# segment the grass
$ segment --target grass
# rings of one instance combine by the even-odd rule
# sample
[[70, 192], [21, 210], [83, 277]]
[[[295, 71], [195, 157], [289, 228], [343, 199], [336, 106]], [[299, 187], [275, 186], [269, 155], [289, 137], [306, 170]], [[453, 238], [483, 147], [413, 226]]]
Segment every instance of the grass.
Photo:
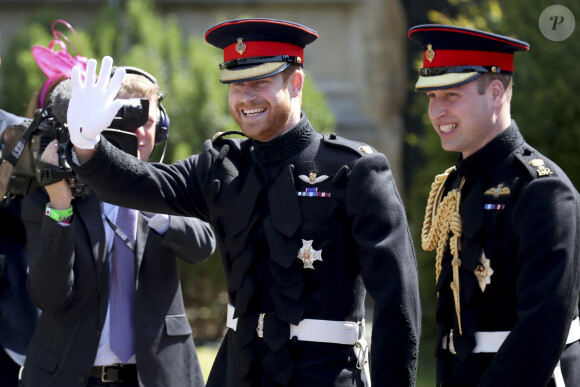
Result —
[[200, 366], [205, 380], [206, 382], [210, 371], [216, 355], [217, 355], [218, 347], [217, 345], [205, 345], [203, 346], [196, 346], [198, 358], [200, 363]]

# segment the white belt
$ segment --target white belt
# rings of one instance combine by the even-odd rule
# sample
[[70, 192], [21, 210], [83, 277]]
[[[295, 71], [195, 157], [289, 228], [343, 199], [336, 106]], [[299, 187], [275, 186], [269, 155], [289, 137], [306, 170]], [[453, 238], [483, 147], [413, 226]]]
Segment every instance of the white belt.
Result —
[[[476, 346], [473, 350], [474, 353], [489, 353], [498, 352], [505, 339], [506, 339], [510, 332], [508, 331], [499, 331], [497, 332], [475, 332]], [[572, 321], [567, 339], [565, 344], [570, 344], [576, 341], [580, 340], [580, 318], [577, 317], [574, 321]]]
[[[496, 332], [475, 332], [476, 345], [472, 353], [494, 353], [499, 351], [499, 349], [511, 331], [498, 331]], [[578, 316], [571, 324], [566, 342], [566, 344], [570, 344], [579, 340], [580, 340], [580, 319]], [[557, 387], [565, 387], [564, 382], [560, 366], [560, 362], [558, 362], [553, 374], [555, 381]], [[443, 349], [447, 349], [447, 334], [443, 339], [442, 345]], [[450, 351], [452, 347], [452, 341], [449, 344]]]
[[[483, 331], [479, 331], [475, 333], [476, 345], [472, 352], [475, 353], [492, 353], [497, 352], [511, 331], [495, 331], [489, 332]], [[576, 341], [580, 340], [580, 319], [578, 316], [571, 324], [568, 336], [565, 344], [570, 344]], [[443, 337], [442, 344], [443, 349], [448, 349], [448, 337], [447, 335]], [[449, 343], [449, 348], [452, 349], [452, 343]]]
[[[354, 345], [354, 351], [357, 358], [357, 362], [356, 367], [364, 373], [367, 382], [367, 386], [371, 387], [371, 383], [368, 360], [368, 344], [365, 338], [365, 323], [364, 318], [360, 323], [344, 321], [339, 321], [312, 319], [302, 319], [297, 326], [290, 323], [290, 332], [289, 339], [295, 337], [301, 341], [329, 343], [349, 345]], [[226, 327], [236, 331], [238, 319], [234, 317], [235, 307], [228, 303]], [[257, 323], [256, 333], [259, 337], [263, 337], [264, 323], [264, 314], [260, 314]]]
[[[360, 323], [344, 321], [318, 320], [316, 319], [302, 319], [298, 325], [290, 324], [290, 338], [296, 337], [299, 341], [306, 341], [353, 345], [359, 340], [359, 330], [360, 332], [360, 337], [364, 339], [364, 320]], [[228, 304], [226, 327], [236, 330], [238, 319], [233, 317], [235, 309], [232, 305]], [[263, 332], [263, 316], [257, 322], [257, 330], [259, 337]]]

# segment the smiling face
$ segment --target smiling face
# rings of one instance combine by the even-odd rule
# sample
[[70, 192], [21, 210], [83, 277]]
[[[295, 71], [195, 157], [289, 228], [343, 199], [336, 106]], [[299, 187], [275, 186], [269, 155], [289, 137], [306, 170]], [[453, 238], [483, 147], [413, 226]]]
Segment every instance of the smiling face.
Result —
[[229, 110], [243, 132], [249, 137], [258, 141], [267, 142], [290, 129], [297, 124], [300, 118], [300, 101], [302, 86], [302, 72], [295, 71], [286, 79], [283, 73], [277, 74], [271, 77], [250, 81], [233, 83], [229, 85]]
[[481, 95], [478, 91], [477, 85], [474, 81], [453, 88], [429, 91], [425, 94], [429, 97], [429, 106], [428, 113], [433, 126], [440, 137], [442, 148], [447, 151], [461, 152], [464, 159], [480, 149], [506, 128], [504, 120], [498, 121], [498, 104], [496, 93], [491, 85]]

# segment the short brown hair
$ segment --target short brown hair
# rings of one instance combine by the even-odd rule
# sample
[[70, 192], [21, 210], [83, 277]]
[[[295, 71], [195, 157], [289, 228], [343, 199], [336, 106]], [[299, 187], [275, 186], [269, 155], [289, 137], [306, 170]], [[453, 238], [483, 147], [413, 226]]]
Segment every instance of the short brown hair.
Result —
[[118, 93], [117, 98], [148, 98], [152, 97], [157, 104], [161, 95], [159, 86], [146, 77], [139, 74], [129, 73], [124, 76], [121, 88]]
[[285, 69], [284, 69], [282, 73], [283, 77], [284, 85], [286, 85], [291, 74], [298, 70], [302, 70], [302, 66], [298, 64], [294, 63], [290, 63], [290, 65]]
[[484, 73], [475, 80], [477, 87], [478, 92], [481, 96], [484, 94], [487, 88], [493, 80], [499, 80], [503, 85], [509, 100], [511, 100], [513, 89], [513, 78], [511, 74]]

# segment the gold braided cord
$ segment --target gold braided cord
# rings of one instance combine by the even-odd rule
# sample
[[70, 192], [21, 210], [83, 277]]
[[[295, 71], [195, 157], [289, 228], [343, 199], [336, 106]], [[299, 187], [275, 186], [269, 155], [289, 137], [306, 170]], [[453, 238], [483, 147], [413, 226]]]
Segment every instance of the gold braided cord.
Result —
[[459, 269], [462, 260], [458, 257], [461, 250], [462, 220], [459, 211], [461, 199], [461, 189], [465, 181], [463, 177], [459, 188], [452, 190], [441, 200], [444, 188], [444, 183], [449, 174], [456, 167], [451, 167], [442, 174], [436, 176], [434, 183], [432, 184], [425, 213], [425, 217], [422, 230], [422, 248], [426, 251], [431, 251], [436, 250], [436, 282], [438, 282], [442, 267], [442, 262], [444, 251], [449, 240], [450, 251], [453, 257], [452, 261], [453, 273], [453, 280], [451, 287], [454, 297], [454, 301], [460, 334], [462, 334], [461, 320], [460, 315], [460, 295]]

